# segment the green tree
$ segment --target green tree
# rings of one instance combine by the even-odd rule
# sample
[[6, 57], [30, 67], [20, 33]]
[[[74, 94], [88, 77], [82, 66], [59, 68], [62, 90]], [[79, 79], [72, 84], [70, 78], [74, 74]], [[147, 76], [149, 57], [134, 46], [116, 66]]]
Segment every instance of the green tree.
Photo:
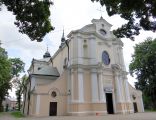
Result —
[[10, 61], [11, 61], [12, 69], [12, 74], [14, 77], [13, 76], [13, 81], [12, 82], [14, 86], [16, 89], [16, 95], [18, 107], [18, 110], [22, 109], [21, 108], [21, 102], [22, 94], [21, 94], [23, 87], [23, 82], [24, 78], [20, 79], [19, 76], [20, 73], [23, 72], [24, 72], [24, 68], [25, 64], [22, 60], [19, 59], [21, 58], [11, 58]]
[[118, 15], [120, 15], [120, 17], [128, 21], [127, 22], [127, 23], [123, 25], [119, 28], [118, 29], [113, 31], [116, 36], [121, 38], [125, 37], [129, 38], [133, 40], [135, 35], [137, 35], [141, 33], [139, 32], [141, 29], [153, 31], [156, 31], [156, 19], [155, 21], [156, 15], [156, 0], [91, 0], [92, 2], [96, 1], [97, 2], [101, 2], [99, 3], [103, 6], [104, 5], [106, 6], [106, 10], [109, 16]]
[[26, 89], [25, 82], [28, 78], [25, 74], [18, 83], [18, 86], [16, 92], [16, 96], [18, 105], [18, 109], [20, 112], [21, 106], [21, 102], [23, 91]]
[[11, 72], [13, 76], [18, 77], [19, 75], [19, 73], [24, 72], [24, 68], [25, 64], [20, 58], [11, 58], [8, 60], [10, 60], [12, 68], [12, 72]]
[[0, 5], [3, 4], [7, 7], [8, 11], [14, 12], [12, 13], [16, 16], [16, 20], [14, 23], [19, 29], [19, 33], [20, 31], [23, 35], [24, 34], [28, 35], [31, 40], [37, 40], [38, 42], [42, 41], [44, 36], [52, 30], [55, 28], [51, 25], [49, 17], [50, 15], [50, 9], [49, 11], [50, 4], [52, 4], [53, 3], [48, 0], [0, 0]]
[[0, 47], [0, 111], [2, 111], [2, 102], [8, 94], [8, 89], [12, 88], [11, 87], [10, 81], [11, 77], [11, 64], [8, 58], [7, 53], [4, 49]]
[[132, 56], [132, 60], [129, 67], [131, 75], [135, 74], [138, 81], [135, 83], [135, 87], [140, 90], [143, 91], [143, 95], [145, 96], [146, 102], [147, 104], [147, 100], [149, 100], [151, 101], [151, 105], [149, 105], [153, 107], [153, 109], [156, 109], [156, 39], [152, 40], [153, 39], [149, 38], [148, 39], [141, 43], [136, 45], [134, 48], [135, 50], [134, 54]]

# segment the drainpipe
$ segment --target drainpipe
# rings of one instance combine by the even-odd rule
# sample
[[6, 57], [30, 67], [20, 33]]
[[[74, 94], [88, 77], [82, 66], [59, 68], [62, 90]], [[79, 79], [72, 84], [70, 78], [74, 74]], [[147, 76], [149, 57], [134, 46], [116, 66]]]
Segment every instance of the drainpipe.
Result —
[[69, 61], [69, 43], [67, 39], [65, 42], [68, 48], [68, 63]]

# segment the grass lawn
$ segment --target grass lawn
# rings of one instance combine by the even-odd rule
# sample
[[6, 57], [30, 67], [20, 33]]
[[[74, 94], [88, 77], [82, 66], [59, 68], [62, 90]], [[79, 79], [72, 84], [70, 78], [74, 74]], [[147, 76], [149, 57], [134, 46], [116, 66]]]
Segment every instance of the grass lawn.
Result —
[[3, 112], [0, 112], [0, 116], [1, 116]]
[[16, 118], [21, 118], [25, 116], [19, 111], [15, 111], [17, 112], [13, 112], [10, 114]]
[[156, 112], [156, 109], [145, 109], [145, 112]]

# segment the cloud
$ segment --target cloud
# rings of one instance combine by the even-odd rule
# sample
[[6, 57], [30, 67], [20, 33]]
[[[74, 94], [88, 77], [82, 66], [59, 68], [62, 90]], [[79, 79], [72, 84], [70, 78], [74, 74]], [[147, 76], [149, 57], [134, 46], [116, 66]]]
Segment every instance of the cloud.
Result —
[[[28, 69], [29, 64], [30, 66], [30, 60], [31, 62], [32, 58], [42, 58], [43, 55], [46, 50], [46, 43], [44, 42], [33, 42], [25, 35], [18, 32], [18, 28], [14, 25], [15, 18], [16, 17], [12, 15], [12, 13], [7, 11], [5, 7], [4, 6], [1, 12], [0, 17], [1, 18], [0, 21], [0, 39], [3, 44], [2, 45], [8, 52], [9, 57], [20, 57], [26, 64], [26, 69]], [[45, 40], [46, 42], [46, 39]]]

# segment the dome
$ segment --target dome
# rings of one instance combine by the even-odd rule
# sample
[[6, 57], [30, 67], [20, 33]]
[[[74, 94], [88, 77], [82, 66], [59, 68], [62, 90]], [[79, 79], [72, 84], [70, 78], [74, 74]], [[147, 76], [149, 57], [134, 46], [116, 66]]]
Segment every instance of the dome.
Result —
[[46, 52], [43, 56], [43, 58], [47, 58], [51, 57], [50, 53], [47, 51]]

